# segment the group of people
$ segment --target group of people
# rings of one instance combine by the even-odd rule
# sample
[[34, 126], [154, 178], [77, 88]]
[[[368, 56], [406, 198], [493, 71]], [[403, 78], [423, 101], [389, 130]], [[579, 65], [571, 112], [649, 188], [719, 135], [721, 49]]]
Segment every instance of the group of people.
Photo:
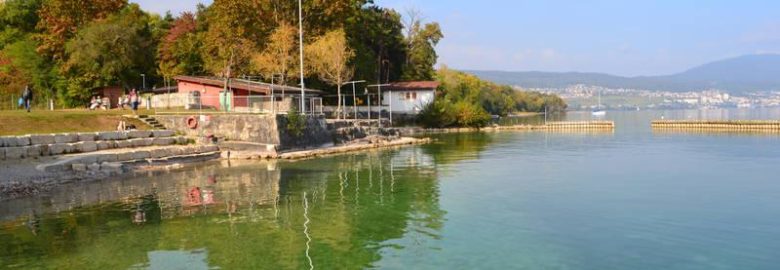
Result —
[[[129, 93], [129, 94], [118, 97], [117, 103], [117, 107], [123, 109], [123, 110], [129, 107], [133, 110], [134, 114], [136, 112], [140, 101], [137, 91], [133, 88]], [[105, 110], [111, 107], [110, 106], [109, 101], [103, 99], [99, 96], [94, 96], [90, 103], [89, 109], [94, 110], [100, 108]]]
[[129, 106], [134, 112], [137, 110], [139, 103], [140, 105], [140, 100], [138, 95], [136, 89], [132, 89], [128, 95], [120, 96], [118, 99], [118, 103], [117, 103], [119, 108], [124, 109]]
[[[123, 95], [118, 98], [117, 107], [124, 109], [129, 106], [135, 114], [140, 103], [140, 99], [136, 90], [137, 89], [132, 89], [128, 95]], [[32, 89], [27, 85], [23, 91], [18, 101], [19, 107], [24, 107], [28, 113], [31, 111], [31, 106], [33, 98], [33, 93]], [[93, 96], [90, 102], [89, 107], [90, 110], [94, 110], [99, 108], [106, 110], [110, 107], [109, 101], [104, 99], [97, 95], [98, 96]]]

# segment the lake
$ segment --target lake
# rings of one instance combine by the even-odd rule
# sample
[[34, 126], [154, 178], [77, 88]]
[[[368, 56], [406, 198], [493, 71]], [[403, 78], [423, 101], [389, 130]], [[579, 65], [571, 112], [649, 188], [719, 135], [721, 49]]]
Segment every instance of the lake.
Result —
[[[293, 162], [213, 162], [164, 173], [138, 174], [120, 179], [62, 186], [49, 195], [0, 202], [0, 266], [5, 268], [94, 269], [597, 269], [777, 269], [780, 259], [780, 134], [688, 133], [652, 132], [650, 119], [780, 119], [780, 110], [675, 111], [608, 112], [607, 119], [616, 121], [616, 132], [602, 133], [504, 132], [437, 135], [434, 144]], [[565, 120], [590, 120], [590, 113], [568, 113]]]

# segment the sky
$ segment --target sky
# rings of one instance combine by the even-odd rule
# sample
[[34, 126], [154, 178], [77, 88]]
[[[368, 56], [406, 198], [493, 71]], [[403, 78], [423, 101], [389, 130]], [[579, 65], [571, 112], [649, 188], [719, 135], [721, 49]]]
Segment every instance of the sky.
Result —
[[[780, 53], [780, 0], [588, 0], [379, 0], [374, 0], [377, 5], [393, 8], [404, 14], [410, 9], [421, 11], [426, 20], [440, 22], [445, 38], [438, 44], [439, 63], [458, 69], [481, 70], [579, 72], [596, 72], [627, 76], [644, 76], [674, 74], [705, 63], [747, 54]], [[160, 13], [170, 10], [175, 14], [193, 9], [198, 2], [210, 3], [210, 0], [182, 0], [172, 1], [150, 0], [131, 0], [147, 10]]]

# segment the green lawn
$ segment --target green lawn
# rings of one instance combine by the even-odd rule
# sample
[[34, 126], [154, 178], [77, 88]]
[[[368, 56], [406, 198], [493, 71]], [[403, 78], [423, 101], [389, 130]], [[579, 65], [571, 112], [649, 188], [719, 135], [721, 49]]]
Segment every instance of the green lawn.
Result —
[[[106, 131], [116, 130], [119, 121], [124, 120], [129, 124], [133, 124], [140, 129], [149, 129], [149, 127], [138, 120], [125, 118], [121, 115], [132, 114], [131, 110], [114, 110], [102, 111], [104, 110], [91, 111], [84, 109], [76, 109], [74, 110], [57, 110], [53, 111], [35, 110], [31, 113], [21, 110], [0, 110], [0, 136], [11, 135], [18, 135], [42, 133], [83, 132]], [[149, 114], [144, 110], [139, 110], [138, 114]]]

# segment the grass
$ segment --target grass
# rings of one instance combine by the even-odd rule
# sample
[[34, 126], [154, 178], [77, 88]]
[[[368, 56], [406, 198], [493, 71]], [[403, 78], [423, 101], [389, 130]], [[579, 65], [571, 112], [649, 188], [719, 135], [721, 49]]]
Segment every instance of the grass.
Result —
[[[119, 121], [125, 120], [128, 124], [133, 124], [139, 129], [147, 129], [151, 128], [138, 120], [125, 118], [121, 115], [132, 114], [131, 110], [114, 110], [102, 111], [104, 110], [91, 111], [84, 109], [76, 109], [72, 110], [57, 110], [53, 111], [43, 110], [35, 110], [29, 113], [22, 110], [0, 110], [0, 136], [32, 134], [41, 134], [71, 132], [84, 132], [107, 131], [116, 130]], [[144, 110], [139, 110], [138, 114], [146, 114], [151, 113]]]

